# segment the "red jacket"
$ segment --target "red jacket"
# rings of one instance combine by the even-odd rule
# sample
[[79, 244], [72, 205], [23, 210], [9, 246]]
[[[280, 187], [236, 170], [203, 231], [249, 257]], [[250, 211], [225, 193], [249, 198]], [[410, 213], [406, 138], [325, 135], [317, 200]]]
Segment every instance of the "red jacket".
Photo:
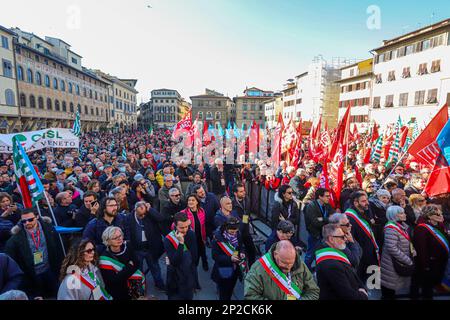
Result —
[[[206, 227], [205, 223], [206, 219], [206, 215], [204, 210], [203, 208], [199, 208], [199, 210], [197, 211], [199, 222], [200, 220], [202, 238], [205, 243], [206, 240]], [[188, 208], [180, 212], [186, 213], [191, 222], [191, 228], [195, 233], [195, 221], [194, 216], [190, 209]]]

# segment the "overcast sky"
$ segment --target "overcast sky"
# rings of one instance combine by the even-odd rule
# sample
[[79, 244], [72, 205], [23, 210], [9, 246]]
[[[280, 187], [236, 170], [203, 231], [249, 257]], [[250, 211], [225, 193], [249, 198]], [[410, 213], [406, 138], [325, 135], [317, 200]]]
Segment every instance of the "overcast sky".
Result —
[[[306, 71], [306, 67], [316, 55], [321, 54], [328, 60], [335, 56], [351, 58], [370, 58], [370, 50], [380, 45], [382, 40], [392, 38], [420, 27], [450, 17], [450, 3], [445, 0], [411, 2], [405, 0], [389, 1], [348, 0], [344, 1], [257, 0], [41, 0], [6, 0], [1, 3], [0, 25], [7, 27], [17, 27], [43, 37], [47, 35], [60, 38], [72, 45], [72, 50], [83, 56], [83, 66], [90, 68], [97, 68], [121, 78], [138, 78], [137, 88], [140, 92], [137, 102], [148, 101], [151, 90], [161, 88], [177, 89], [184, 98], [202, 93], [206, 87], [227, 94], [231, 97], [242, 93], [246, 86], [254, 86], [268, 90], [280, 90], [287, 79]], [[376, 5], [380, 10], [379, 28], [374, 24], [369, 28], [366, 21], [373, 21], [375, 11], [371, 5]]]

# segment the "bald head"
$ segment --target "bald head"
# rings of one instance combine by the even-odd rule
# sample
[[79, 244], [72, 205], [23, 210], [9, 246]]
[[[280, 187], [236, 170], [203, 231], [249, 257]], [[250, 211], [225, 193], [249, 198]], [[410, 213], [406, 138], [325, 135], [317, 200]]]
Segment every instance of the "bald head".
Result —
[[275, 262], [282, 272], [286, 274], [290, 272], [295, 263], [296, 259], [296, 252], [295, 248], [291, 242], [287, 240], [284, 240], [277, 243], [275, 248], [274, 255]]

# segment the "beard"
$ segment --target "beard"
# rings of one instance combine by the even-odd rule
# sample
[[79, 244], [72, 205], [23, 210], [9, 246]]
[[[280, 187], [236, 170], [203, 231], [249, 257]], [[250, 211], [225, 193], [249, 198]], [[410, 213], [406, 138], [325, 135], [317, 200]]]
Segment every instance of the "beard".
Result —
[[116, 210], [114, 211], [111, 213], [110, 213], [106, 211], [105, 214], [110, 217], [114, 217], [117, 216], [117, 212], [119, 211]]
[[342, 251], [346, 249], [347, 246], [345, 242], [343, 245], [342, 243], [342, 245], [337, 248]]

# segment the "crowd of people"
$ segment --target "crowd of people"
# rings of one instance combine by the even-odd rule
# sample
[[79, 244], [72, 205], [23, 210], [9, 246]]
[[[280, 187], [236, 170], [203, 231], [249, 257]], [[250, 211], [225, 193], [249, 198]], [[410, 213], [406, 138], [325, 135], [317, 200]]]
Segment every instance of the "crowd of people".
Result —
[[[210, 273], [210, 283], [216, 287], [219, 300], [231, 300], [238, 281], [243, 282], [245, 300], [317, 300], [344, 299], [367, 300], [374, 289], [381, 289], [382, 299], [396, 299], [401, 292], [407, 292], [412, 299], [432, 299], [436, 293], [449, 288], [449, 248], [450, 196], [429, 199], [423, 190], [431, 170], [408, 161], [391, 168], [382, 160], [378, 163], [363, 164], [356, 148], [350, 151], [339, 203], [334, 203], [332, 193], [322, 185], [319, 177], [323, 168], [305, 153], [297, 169], [283, 161], [276, 172], [268, 172], [261, 163], [239, 165], [227, 164], [219, 157], [212, 163], [188, 163], [171, 159], [171, 152], [174, 147], [170, 131], [161, 129], [150, 134], [143, 132], [111, 133], [86, 133], [81, 137], [79, 150], [56, 149], [33, 152], [28, 155], [41, 178], [45, 194], [36, 208], [24, 208], [14, 175], [14, 167], [11, 155], [3, 155], [0, 167], [0, 299], [117, 300], [150, 299], [153, 290], [165, 292], [169, 300], [192, 300], [201, 289], [198, 268]], [[267, 222], [272, 231], [263, 245], [256, 241], [253, 219], [259, 215], [259, 206], [249, 198], [249, 185], [258, 185], [276, 193]], [[152, 276], [153, 284], [149, 289], [148, 276]], [[212, 267], [207, 263], [210, 255], [214, 263]], [[301, 221], [308, 232], [302, 234]]]

